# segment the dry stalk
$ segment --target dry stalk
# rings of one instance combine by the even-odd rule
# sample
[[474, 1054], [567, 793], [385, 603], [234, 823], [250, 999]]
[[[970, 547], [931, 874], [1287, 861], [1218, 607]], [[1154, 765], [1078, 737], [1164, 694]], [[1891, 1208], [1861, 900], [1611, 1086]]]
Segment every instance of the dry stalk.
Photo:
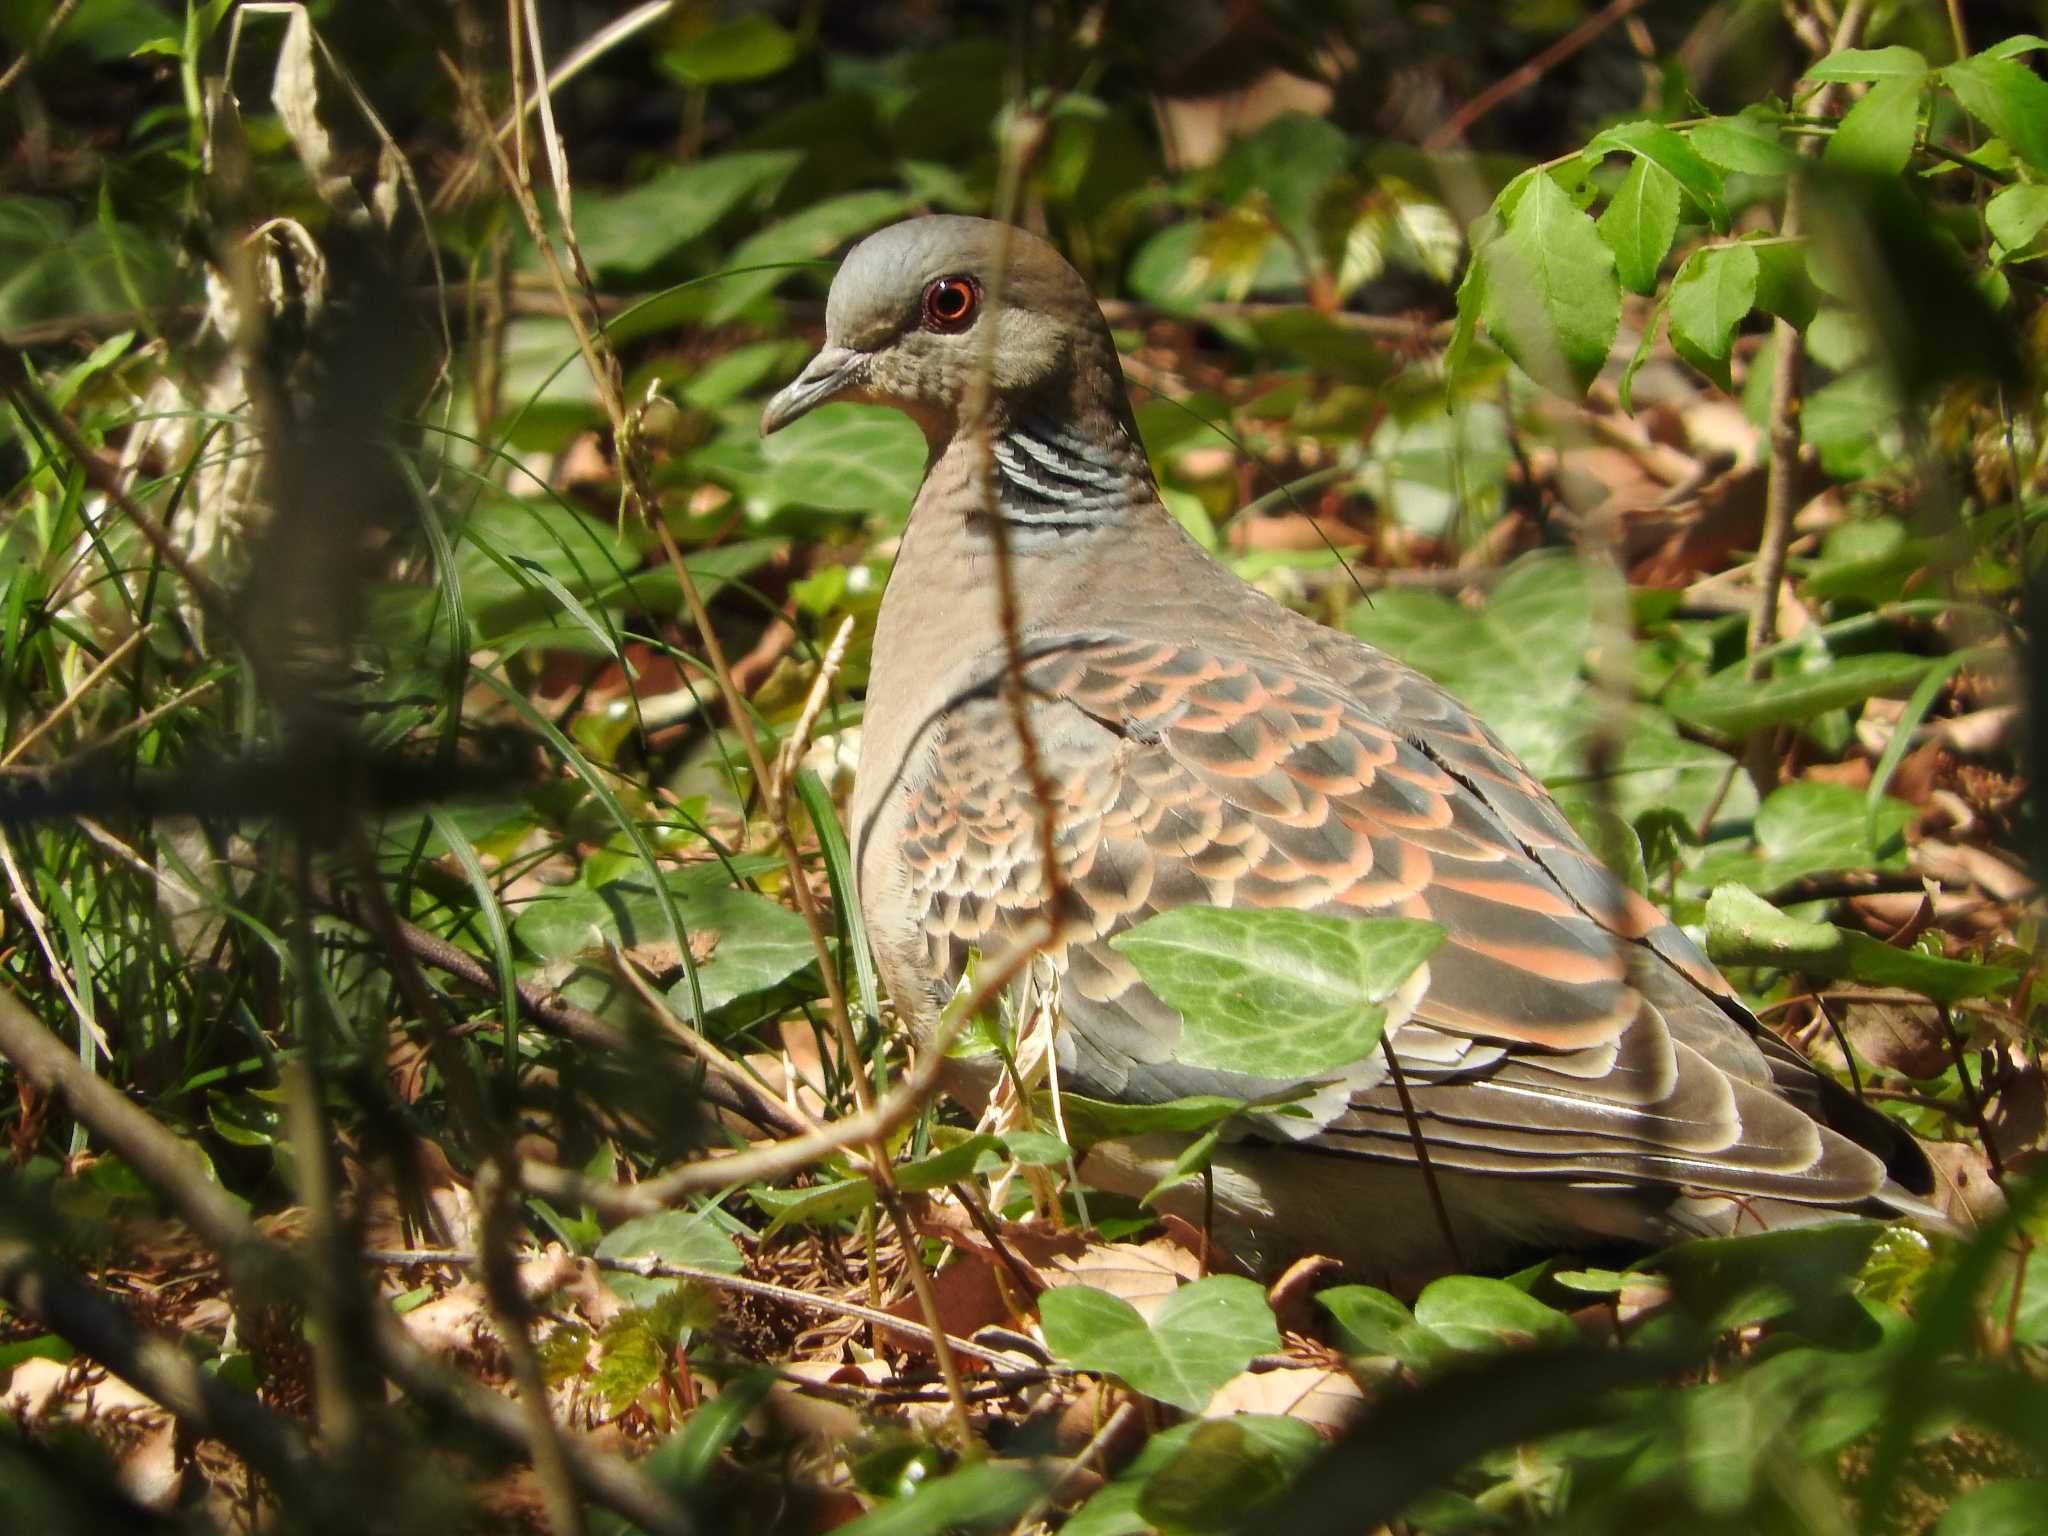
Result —
[[[440, 61], [453, 80], [476, 135], [486, 144], [544, 262], [613, 431], [626, 503], [644, 524], [652, 527], [675, 574], [734, 729], [741, 739], [754, 784], [765, 792], [770, 782], [768, 766], [706, 606], [681, 550], [641, 472], [635, 426], [623, 403], [617, 362], [601, 332], [593, 330], [585, 315], [595, 311], [594, 292], [568, 217], [568, 164], [548, 106], [540, 110], [542, 132], [564, 214], [562, 240], [576, 269], [582, 302], [577, 302], [527, 181], [508, 159], [477, 98], [474, 86], [444, 54]], [[786, 808], [771, 802], [766, 807], [782, 853], [794, 901], [809, 930], [827, 995], [828, 1011], [844, 1057], [862, 1122], [875, 1119], [874, 1091], [854, 1035], [823, 912], [800, 855]], [[963, 1447], [976, 1444], [958, 1367], [946, 1342], [935, 1295], [896, 1187], [886, 1145], [876, 1132], [869, 1153], [878, 1197], [902, 1236], [908, 1273], [930, 1330], [932, 1346], [953, 1403], [955, 1431]], [[526, 40], [539, 78], [546, 77], [531, 0], [526, 0]], [[514, 28], [513, 52], [520, 53], [519, 28]]]
[[[236, 1200], [214, 1180], [192, 1149], [119, 1091], [98, 1078], [10, 992], [0, 988], [0, 1054], [13, 1061], [25, 1080], [61, 1103], [69, 1114], [104, 1141], [222, 1258], [232, 1279], [246, 1276], [258, 1269], [294, 1280], [298, 1294], [316, 1281], [301, 1254], [265, 1239]], [[464, 1424], [512, 1454], [533, 1457], [535, 1430], [518, 1404], [433, 1362], [387, 1309], [372, 1308], [365, 1340], [376, 1368], [408, 1394]], [[582, 1496], [661, 1536], [693, 1536], [695, 1527], [686, 1512], [633, 1468], [564, 1432], [560, 1439], [570, 1475]], [[108, 1341], [82, 1325], [77, 1333], [59, 1329], [88, 1353], [112, 1366], [116, 1360], [97, 1353]], [[162, 1382], [163, 1397], [142, 1379], [132, 1382], [177, 1415], [182, 1401]]]

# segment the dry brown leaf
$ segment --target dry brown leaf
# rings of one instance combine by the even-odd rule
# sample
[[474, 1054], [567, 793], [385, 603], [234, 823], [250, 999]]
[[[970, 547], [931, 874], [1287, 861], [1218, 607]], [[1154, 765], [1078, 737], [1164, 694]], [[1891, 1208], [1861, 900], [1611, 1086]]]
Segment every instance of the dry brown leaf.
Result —
[[1197, 1256], [1168, 1238], [1154, 1238], [1142, 1244], [1112, 1243], [1092, 1246], [1075, 1256], [1054, 1258], [1050, 1279], [1051, 1286], [1083, 1284], [1104, 1290], [1130, 1303], [1149, 1322], [1165, 1299], [1183, 1284], [1201, 1277]]
[[[984, 1326], [1014, 1324], [1015, 1320], [996, 1277], [994, 1264], [978, 1253], [966, 1253], [931, 1276], [937, 1312], [944, 1331], [956, 1337], [969, 1337]], [[909, 1294], [885, 1309], [906, 1322], [904, 1328], [887, 1330], [891, 1338], [905, 1346], [929, 1352], [930, 1334], [922, 1308], [916, 1296]]]
[[1339, 1365], [1303, 1365], [1256, 1372], [1243, 1372], [1219, 1388], [1202, 1411], [1202, 1418], [1223, 1418], [1246, 1412], [1296, 1418], [1313, 1426], [1327, 1438], [1333, 1438], [1355, 1419], [1367, 1402], [1361, 1388]]

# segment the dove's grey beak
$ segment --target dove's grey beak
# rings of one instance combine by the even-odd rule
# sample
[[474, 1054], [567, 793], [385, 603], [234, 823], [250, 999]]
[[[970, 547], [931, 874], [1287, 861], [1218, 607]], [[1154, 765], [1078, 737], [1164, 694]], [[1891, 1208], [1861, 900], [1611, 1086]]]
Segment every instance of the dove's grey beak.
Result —
[[810, 362], [795, 379], [770, 399], [761, 418], [762, 435], [771, 434], [817, 407], [840, 395], [856, 383], [859, 371], [867, 360], [867, 354], [848, 348], [827, 344]]

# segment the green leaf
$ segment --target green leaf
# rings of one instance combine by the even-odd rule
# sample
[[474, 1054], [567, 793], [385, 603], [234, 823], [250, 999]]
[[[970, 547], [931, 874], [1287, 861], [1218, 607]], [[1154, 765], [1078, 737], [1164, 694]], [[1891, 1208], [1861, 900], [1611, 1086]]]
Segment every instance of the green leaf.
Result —
[[1632, 292], [1648, 295], [1655, 291], [1660, 267], [1674, 240], [1678, 221], [1679, 183], [1667, 172], [1648, 158], [1636, 158], [1597, 224], [1597, 229], [1614, 253], [1618, 280]]
[[1741, 242], [1700, 248], [1687, 259], [1672, 282], [1667, 310], [1671, 338], [1679, 355], [1726, 390], [1732, 390], [1730, 363], [1735, 329], [1755, 305], [1759, 271], [1759, 260], [1751, 245]]
[[1126, 1300], [1082, 1284], [1063, 1286], [1044, 1292], [1039, 1301], [1046, 1344], [1058, 1358], [1080, 1368], [1115, 1376], [1138, 1393], [1197, 1413], [1222, 1385], [1240, 1373], [1258, 1354], [1279, 1350], [1281, 1338], [1260, 1286], [1238, 1276], [1211, 1276], [1182, 1286], [1161, 1303], [1150, 1325]]
[[1010, 1525], [1042, 1498], [1054, 1475], [1044, 1467], [989, 1460], [968, 1463], [943, 1476], [921, 1483], [908, 1497], [884, 1503], [836, 1529], [838, 1536], [938, 1536], [959, 1530], [980, 1530]]
[[2048, 1509], [2048, 1478], [2036, 1477], [1990, 1483], [1968, 1490], [1948, 1505], [1933, 1528], [1932, 1536], [2038, 1536], [2043, 1524], [2043, 1511]]
[[[698, 951], [709, 955], [695, 966], [702, 1007], [707, 1013], [785, 982], [816, 961], [808, 926], [799, 915], [763, 896], [727, 885], [724, 870], [668, 871], [663, 883]], [[636, 877], [609, 882], [595, 890], [573, 887], [536, 896], [519, 907], [512, 927], [521, 944], [547, 963], [591, 959], [602, 969], [608, 967], [607, 940], [640, 952], [657, 974], [683, 966], [667, 931], [662, 902], [650, 883]], [[671, 1000], [684, 1018], [692, 1016], [688, 975], [671, 988]]]
[[1356, 919], [1276, 909], [1185, 907], [1162, 912], [1111, 940], [1112, 947], [1129, 958], [1152, 991], [1183, 1015], [1185, 1027], [1173, 1057], [1182, 1064], [1264, 1077], [1302, 1078], [1348, 1066], [1372, 1053], [1385, 1020], [1384, 1004], [1442, 942], [1443, 930], [1431, 923], [1399, 918]]
[[1001, 1140], [1010, 1157], [1022, 1166], [1051, 1167], [1063, 1166], [1072, 1159], [1072, 1149], [1056, 1135], [1041, 1131], [1022, 1130], [1003, 1133]]
[[922, 1158], [898, 1165], [895, 1174], [898, 1187], [907, 1192], [924, 1192], [981, 1174], [999, 1170], [1007, 1160], [1001, 1139], [989, 1132], [966, 1136], [952, 1145]]
[[1393, 1354], [1394, 1342], [1401, 1331], [1413, 1325], [1414, 1317], [1409, 1308], [1392, 1294], [1367, 1285], [1343, 1285], [1316, 1292], [1315, 1301], [1330, 1313], [1335, 1325], [1339, 1347], [1347, 1354]]
[[1766, 799], [1755, 818], [1756, 857], [1741, 849], [1710, 854], [1688, 875], [1688, 883], [1702, 889], [1733, 881], [1767, 895], [1811, 876], [1841, 871], [1899, 869], [1906, 865], [1905, 829], [1914, 814], [1912, 806], [1880, 796], [1875, 804], [1861, 791], [1848, 785], [1801, 781], [1781, 786]]
[[1722, 966], [1759, 965], [1829, 979], [1854, 979], [1871, 985], [1909, 989], [1938, 1002], [1955, 1002], [1996, 992], [2014, 983], [2018, 973], [2004, 968], [1946, 959], [1918, 951], [1892, 948], [1866, 935], [1788, 916], [1741, 885], [1725, 885], [1714, 890], [1707, 903], [1707, 952]]
[[1940, 75], [1962, 105], [2010, 146], [2015, 153], [2037, 171], [2048, 171], [2048, 83], [2025, 65], [2009, 59], [1979, 55], [1952, 63]]
[[1771, 119], [1748, 115], [1711, 119], [1692, 128], [1689, 135], [1693, 148], [1704, 158], [1728, 170], [1766, 177], [1783, 177], [1798, 167], [1798, 156], [1783, 145], [1779, 125]]
[[1101, 1140], [1159, 1132], [1198, 1132], [1227, 1119], [1245, 1108], [1244, 1100], [1223, 1096], [1201, 1095], [1149, 1104], [1100, 1101], [1070, 1092], [1061, 1093], [1061, 1104], [1069, 1132], [1084, 1146]]
[[2022, 33], [2005, 38], [1980, 50], [1983, 56], [1995, 58], [2014, 58], [2028, 52], [2048, 49], [2048, 39], [2035, 34]]
[[1231, 142], [1215, 168], [1221, 201], [1234, 205], [1262, 199], [1274, 225], [1286, 233], [1299, 250], [1315, 250], [1319, 245], [1316, 212], [1325, 188], [1351, 167], [1359, 152], [1342, 130], [1323, 118], [1289, 111]]
[[[1822, 469], [1833, 477], [1853, 479], [1881, 473], [1895, 461], [1899, 450], [1895, 436], [1903, 409], [1887, 368], [1875, 364], [1859, 367], [1825, 384], [1808, 396], [1799, 418], [1803, 440], [1817, 450]], [[1832, 311], [1822, 311], [1813, 326], [1817, 335]]]
[[922, 432], [897, 411], [853, 404], [832, 404], [800, 418], [759, 445], [768, 468], [765, 486], [776, 503], [882, 516], [899, 522], [905, 518], [923, 477], [927, 452]]
[[[721, 324], [737, 316], [748, 304], [774, 290], [788, 275], [786, 271], [772, 269], [776, 263], [801, 263], [823, 257], [847, 241], [871, 231], [908, 211], [909, 199], [901, 191], [871, 190], [828, 197], [748, 237], [732, 251], [727, 264], [735, 274], [722, 283], [719, 297], [705, 317], [710, 324]], [[769, 266], [769, 270], [741, 271], [756, 266]]]
[[1803, 330], [1811, 323], [1817, 310], [1818, 294], [1808, 268], [1808, 247], [1805, 241], [1772, 239], [1748, 242], [1759, 260], [1755, 302], [1757, 308], [1785, 319], [1796, 328]]
[[2006, 252], [2017, 252], [2032, 244], [2048, 224], [2048, 186], [2016, 183], [1999, 190], [1985, 205], [1984, 214], [1988, 228]]
[[[705, 1215], [696, 1212], [666, 1211], [628, 1220], [608, 1233], [596, 1246], [596, 1255], [608, 1259], [640, 1258], [725, 1273], [738, 1273], [742, 1261], [731, 1236]], [[688, 1283], [682, 1277], [645, 1277], [617, 1271], [603, 1272], [604, 1282], [629, 1306], [651, 1306]]]
[[1676, 1301], [1713, 1332], [1725, 1332], [1759, 1323], [1785, 1320], [1795, 1325], [1830, 1322], [1837, 1303], [1851, 1294], [1862, 1268], [1884, 1226], [1876, 1221], [1844, 1221], [1733, 1237], [1700, 1239], [1668, 1250], [1644, 1265], [1669, 1276]]
[[1453, 1275], [1434, 1280], [1417, 1299], [1414, 1319], [1459, 1351], [1488, 1350], [1532, 1344], [1568, 1345], [1577, 1341], [1577, 1332], [1569, 1318], [1506, 1281], [1470, 1275]]
[[1482, 320], [1501, 347], [1530, 376], [1557, 393], [1581, 397], [1605, 363], [1619, 325], [1620, 299], [1614, 255], [1594, 224], [1550, 174], [1538, 174], [1528, 179], [1511, 209], [1503, 212], [1503, 232], [1474, 255], [1490, 267], [1481, 292]]
[[760, 79], [786, 68], [799, 54], [798, 38], [773, 18], [756, 12], [709, 26], [686, 41], [664, 48], [656, 57], [663, 71], [687, 84], [702, 86]]
[[866, 1177], [850, 1177], [795, 1189], [782, 1189], [764, 1186], [749, 1188], [749, 1197], [772, 1217], [764, 1239], [789, 1226], [826, 1226], [858, 1217], [873, 1205], [876, 1196], [873, 1184]]
[[1588, 146], [1588, 154], [1622, 150], [1637, 156], [1639, 163], [1650, 163], [1673, 179], [1717, 232], [1725, 232], [1730, 224], [1721, 175], [1681, 134], [1658, 123], [1645, 120], [1619, 125], [1602, 131]]
[[803, 158], [798, 150], [764, 150], [726, 154], [666, 169], [625, 191], [614, 194], [578, 194], [575, 205], [577, 238], [588, 266], [599, 275], [624, 280], [640, 277], [713, 227], [744, 200], [771, 196]]
[[1807, 720], [1826, 711], [1858, 703], [1875, 696], [1903, 697], [1934, 662], [1931, 658], [1895, 653], [1872, 653], [1831, 659], [1819, 670], [1781, 674], [1758, 682], [1749, 680], [1742, 664], [1722, 671], [1694, 688], [1678, 692], [1665, 701], [1670, 713], [1683, 722], [1735, 738], [1772, 726]]
[[1929, 71], [1926, 60], [1919, 52], [1904, 46], [1891, 46], [1877, 49], [1844, 49], [1825, 56], [1806, 71], [1803, 78], [1814, 82], [1841, 82], [1919, 80]]
[[1317, 1455], [1323, 1443], [1313, 1427], [1299, 1420], [1271, 1415], [1240, 1415], [1198, 1423], [1181, 1451], [1149, 1477], [1138, 1500], [1137, 1511], [1162, 1532], [1189, 1534], [1241, 1530], [1243, 1521], [1286, 1489]]
[[1453, 332], [1445, 351], [1444, 364], [1446, 379], [1455, 384], [1468, 361], [1482, 312], [1486, 307], [1486, 267], [1476, 243], [1456, 291], [1456, 317]]
[[1824, 163], [1834, 169], [1875, 176], [1896, 176], [1906, 168], [1918, 134], [1922, 77], [1886, 78], [1870, 88], [1840, 121], [1823, 154]]

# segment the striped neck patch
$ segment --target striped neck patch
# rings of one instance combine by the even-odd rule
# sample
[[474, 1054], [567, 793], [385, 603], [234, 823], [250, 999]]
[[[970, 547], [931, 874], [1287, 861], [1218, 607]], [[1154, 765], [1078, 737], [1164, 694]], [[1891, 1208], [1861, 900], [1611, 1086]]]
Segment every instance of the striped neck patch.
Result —
[[1146, 494], [1144, 481], [1127, 463], [1135, 448], [1127, 440], [1114, 444], [1090, 443], [1071, 431], [1040, 421], [1013, 422], [993, 443], [993, 465], [997, 481], [997, 502], [1005, 521], [1029, 527], [1054, 529], [1095, 527], [1116, 520], [1121, 510]]

